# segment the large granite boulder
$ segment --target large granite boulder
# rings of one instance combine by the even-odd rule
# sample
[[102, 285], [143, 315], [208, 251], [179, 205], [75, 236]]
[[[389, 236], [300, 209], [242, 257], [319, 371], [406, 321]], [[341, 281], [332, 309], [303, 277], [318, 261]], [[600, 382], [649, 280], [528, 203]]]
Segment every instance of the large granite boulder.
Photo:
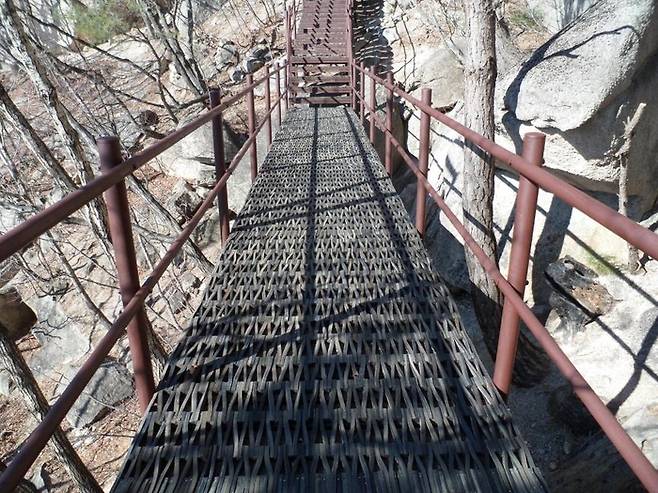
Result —
[[[166, 174], [184, 179], [195, 184], [213, 182], [215, 176], [212, 125], [209, 123], [204, 125], [162, 153], [156, 161], [160, 164], [162, 171]], [[236, 145], [237, 137], [225, 123], [224, 132], [225, 155], [227, 165], [240, 148]], [[179, 128], [188, 123], [198, 116], [198, 113], [192, 113], [179, 122]]]
[[[546, 150], [546, 167], [558, 172], [579, 186], [590, 190], [617, 193], [619, 170], [619, 152], [624, 144], [628, 145], [628, 187], [634, 213], [638, 217], [650, 207], [658, 196], [658, 161], [655, 157], [658, 150], [658, 127], [652, 124], [658, 117], [658, 103], [655, 88], [658, 84], [658, 19], [654, 0], [601, 0], [539, 48], [521, 67], [514, 70], [504, 79], [498, 95], [503, 112], [499, 116], [505, 128], [500, 128], [501, 142], [512, 148], [519, 148], [521, 136], [527, 130], [538, 129], [548, 134]], [[646, 106], [631, 138], [627, 134], [627, 124], [643, 102]]]

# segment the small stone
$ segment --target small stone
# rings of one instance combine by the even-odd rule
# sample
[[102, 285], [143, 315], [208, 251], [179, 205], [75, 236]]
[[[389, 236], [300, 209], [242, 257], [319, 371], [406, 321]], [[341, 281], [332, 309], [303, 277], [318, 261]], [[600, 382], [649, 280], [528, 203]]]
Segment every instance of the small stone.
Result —
[[565, 257], [548, 265], [546, 269], [546, 275], [553, 286], [571, 301], [584, 309], [590, 316], [594, 317], [608, 313], [614, 304], [614, 300], [606, 288], [596, 281], [598, 277], [596, 272], [569, 256]]
[[558, 466], [557, 462], [553, 461], [552, 460], [549, 464], [549, 468], [552, 472], [553, 471], [557, 470]]
[[214, 56], [215, 67], [220, 70], [231, 64], [237, 63], [239, 59], [239, 53], [237, 47], [231, 42], [227, 42], [220, 46]]
[[245, 79], [246, 75], [245, 71], [240, 67], [236, 67], [231, 73], [230, 77], [233, 82], [235, 83], [239, 83], [243, 81]]
[[37, 317], [32, 309], [24, 303], [20, 295], [16, 289], [12, 287], [3, 290], [0, 294], [0, 324], [10, 338], [15, 341], [27, 335], [37, 321]]
[[37, 467], [30, 479], [30, 481], [38, 491], [50, 491], [49, 482], [49, 478], [46, 470], [43, 463]]
[[150, 110], [144, 110], [137, 115], [137, 120], [141, 125], [146, 126], [152, 126], [156, 125], [159, 121], [159, 116], [154, 111]]
[[10, 376], [8, 371], [4, 368], [0, 368], [0, 395], [9, 396], [12, 391], [14, 387], [13, 381]]

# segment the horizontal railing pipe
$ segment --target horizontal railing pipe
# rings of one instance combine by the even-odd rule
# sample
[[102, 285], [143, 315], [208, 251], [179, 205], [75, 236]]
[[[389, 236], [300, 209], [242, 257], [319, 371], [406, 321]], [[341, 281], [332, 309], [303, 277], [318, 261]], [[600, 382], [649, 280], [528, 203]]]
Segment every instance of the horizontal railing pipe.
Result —
[[534, 166], [518, 155], [489, 140], [434, 108], [425, 104], [420, 100], [408, 94], [396, 85], [390, 86], [385, 79], [372, 74], [353, 63], [356, 68], [362, 72], [363, 76], [373, 78], [380, 84], [389, 89], [421, 110], [427, 112], [434, 118], [457, 132], [465, 138], [493, 156], [546, 191], [551, 193], [569, 205], [579, 210], [597, 222], [656, 260], [658, 260], [658, 235], [646, 228], [638, 224], [588, 195], [574, 186], [555, 176], [543, 168]]
[[632, 470], [649, 492], [658, 491], [658, 472], [616, 419], [604, 403], [589, 385], [584, 378], [555, 341], [547, 330], [499, 270], [495, 262], [491, 260], [468, 232], [463, 225], [423, 174], [409, 154], [385, 127], [385, 123], [377, 117], [375, 120], [382, 131], [388, 134], [392, 144], [407, 165], [417, 177], [435, 202], [451, 223], [480, 263], [484, 267], [487, 274], [497, 285], [509, 303], [515, 310], [558, 369], [569, 382], [575, 393], [593, 417]]
[[[89, 203], [111, 187], [211, 120], [220, 113], [234, 104], [267, 78], [263, 77], [234, 95], [228, 98], [218, 106], [209, 110], [191, 122], [163, 138], [153, 145], [129, 158], [109, 172], [102, 174], [66, 196], [0, 236], [0, 263], [28, 245], [44, 233]], [[277, 69], [281, 70], [287, 66], [287, 62]]]
[[[142, 308], [146, 297], [151, 293], [166, 270], [176, 257], [220, 192], [224, 189], [229, 178], [237, 167], [264, 125], [263, 121], [234, 157], [223, 176], [219, 179], [178, 236], [137, 291], [126, 303], [124, 309], [101, 339], [56, 401], [52, 404], [48, 413], [22, 444], [19, 451], [0, 476], [0, 491], [13, 491], [32, 465], [53, 434], [120, 337], [124, 334], [126, 328], [130, 322]], [[100, 176], [96, 181], [107, 182], [107, 175], [111, 175], [111, 180], [115, 179], [115, 169], [126, 165], [129, 159], [112, 170]], [[270, 113], [276, 108], [287, 95], [287, 90], [271, 108]], [[123, 178], [119, 178], [116, 182], [112, 182], [106, 187], [109, 188]], [[216, 109], [231, 103], [227, 102], [215, 108]]]

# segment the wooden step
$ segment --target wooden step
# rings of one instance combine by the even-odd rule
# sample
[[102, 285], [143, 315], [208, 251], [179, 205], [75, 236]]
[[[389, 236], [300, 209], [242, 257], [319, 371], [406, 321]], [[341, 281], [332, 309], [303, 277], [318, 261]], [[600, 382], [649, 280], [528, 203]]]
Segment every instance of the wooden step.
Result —
[[292, 65], [306, 65], [304, 64], [319, 65], [325, 64], [334, 65], [343, 64], [347, 65], [349, 62], [346, 56], [341, 56], [337, 57], [335, 56], [292, 56], [291, 61]]
[[304, 103], [312, 105], [345, 105], [351, 103], [351, 98], [346, 96], [328, 97], [316, 96], [311, 97], [299, 97], [293, 98], [296, 103]]
[[291, 87], [290, 89], [293, 95], [299, 96], [303, 95], [308, 96], [314, 96], [318, 95], [327, 96], [338, 96], [342, 95], [351, 94], [351, 88], [347, 86], [331, 86], [327, 87], [319, 86], [307, 86], [303, 87]]
[[293, 76], [291, 80], [293, 84], [305, 83], [308, 84], [320, 83], [335, 84], [349, 84], [350, 80], [349, 76], [346, 75], [344, 76]]

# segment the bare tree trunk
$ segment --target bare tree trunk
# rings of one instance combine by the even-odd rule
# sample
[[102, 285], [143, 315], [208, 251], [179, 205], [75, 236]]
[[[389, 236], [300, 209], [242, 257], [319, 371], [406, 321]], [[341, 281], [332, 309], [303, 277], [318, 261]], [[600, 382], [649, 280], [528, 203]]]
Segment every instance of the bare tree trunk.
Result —
[[[495, 44], [495, 29], [496, 19], [493, 0], [464, 0], [468, 44], [465, 65], [465, 80], [464, 93], [465, 107], [464, 124], [490, 140], [495, 139], [494, 108], [494, 93], [497, 70]], [[466, 228], [488, 256], [497, 262], [496, 242], [493, 230], [494, 158], [473, 144], [465, 141], [464, 156], [463, 210]], [[475, 311], [488, 351], [495, 357], [502, 310], [502, 296], [496, 285], [470, 251], [466, 248], [466, 260], [470, 278]], [[547, 357], [525, 335], [521, 333], [515, 368], [515, 383], [529, 385], [537, 382], [545, 375], [547, 368]]]
[[[48, 76], [48, 69], [40, 58], [39, 50], [32, 42], [26, 31], [13, 0], [6, 0], [0, 9], [0, 13], [11, 48], [13, 56], [20, 61], [42, 100], [51, 119], [64, 145], [64, 149], [68, 157], [72, 162], [81, 167], [80, 174], [81, 181], [85, 183], [93, 178], [94, 174], [91, 164], [87, 158], [82, 142], [78, 133], [73, 127], [68, 117], [68, 112], [59, 98], [57, 89]], [[96, 200], [96, 208], [90, 208], [91, 226], [99, 238], [101, 246], [109, 259], [113, 259], [109, 245], [105, 239], [107, 228], [107, 215], [103, 202]]]
[[[193, 91], [200, 96], [205, 95], [208, 89], [205, 80], [197, 63], [192, 57], [188, 57], [178, 38], [178, 31], [175, 18], [171, 18], [177, 14], [170, 14], [163, 9], [156, 0], [136, 0], [144, 21], [153, 38], [158, 39], [162, 42], [172, 57], [174, 65], [189, 87]], [[190, 52], [193, 52], [193, 46], [189, 46]], [[194, 29], [191, 25], [187, 29]]]
[[[23, 396], [30, 411], [39, 422], [44, 419], [49, 410], [49, 406], [33, 375], [15, 344], [7, 335], [8, 331], [0, 323], [0, 362], [8, 371], [14, 383]], [[101, 493], [102, 489], [86, 467], [61, 428], [57, 427], [49, 443], [57, 456], [75, 482], [79, 490], [86, 493]]]
[[[628, 175], [629, 157], [631, 142], [638, 124], [646, 107], [646, 103], [641, 103], [637, 108], [633, 116], [628, 119], [625, 123], [624, 133], [622, 137], [622, 144], [616, 155], [619, 164], [618, 195], [618, 212], [628, 218], [629, 212]], [[636, 272], [640, 267], [639, 254], [637, 248], [627, 243], [628, 251], [628, 268], [630, 272]]]

